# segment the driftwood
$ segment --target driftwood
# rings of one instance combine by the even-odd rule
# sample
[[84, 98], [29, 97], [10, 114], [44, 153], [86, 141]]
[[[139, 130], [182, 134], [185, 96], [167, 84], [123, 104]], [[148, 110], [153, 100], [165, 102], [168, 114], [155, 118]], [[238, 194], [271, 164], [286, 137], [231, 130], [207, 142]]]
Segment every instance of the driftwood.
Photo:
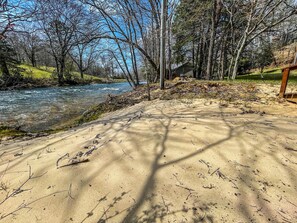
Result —
[[77, 165], [83, 163], [91, 161], [88, 159], [87, 159], [75, 160], [75, 159], [73, 160], [69, 163], [64, 165], [58, 166], [57, 168], [67, 167], [68, 166]]

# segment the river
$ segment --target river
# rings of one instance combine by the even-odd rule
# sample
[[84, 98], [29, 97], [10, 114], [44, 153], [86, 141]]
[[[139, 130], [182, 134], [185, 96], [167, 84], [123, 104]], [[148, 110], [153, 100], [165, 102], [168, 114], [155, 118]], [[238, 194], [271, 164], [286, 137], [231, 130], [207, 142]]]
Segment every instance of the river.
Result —
[[123, 93], [132, 90], [128, 83], [113, 83], [111, 84], [96, 84], [80, 86], [70, 86], [45, 88], [29, 89], [10, 91], [0, 91], [0, 125], [19, 127], [23, 130], [28, 131], [39, 131], [48, 129], [81, 114], [89, 108], [105, 100], [107, 95], [110, 94], [114, 95]]

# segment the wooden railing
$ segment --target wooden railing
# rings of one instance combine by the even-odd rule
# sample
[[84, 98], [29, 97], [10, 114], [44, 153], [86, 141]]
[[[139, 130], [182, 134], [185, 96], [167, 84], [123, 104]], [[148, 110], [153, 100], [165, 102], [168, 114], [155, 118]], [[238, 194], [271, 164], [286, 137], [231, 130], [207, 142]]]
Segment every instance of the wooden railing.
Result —
[[[290, 71], [295, 70], [297, 70], [297, 65], [293, 65], [282, 69], [282, 81], [280, 90], [279, 97], [282, 97], [283, 98], [287, 96], [285, 93], [286, 93], [287, 83], [288, 85], [288, 80], [290, 75]], [[292, 94], [289, 95], [292, 96]]]

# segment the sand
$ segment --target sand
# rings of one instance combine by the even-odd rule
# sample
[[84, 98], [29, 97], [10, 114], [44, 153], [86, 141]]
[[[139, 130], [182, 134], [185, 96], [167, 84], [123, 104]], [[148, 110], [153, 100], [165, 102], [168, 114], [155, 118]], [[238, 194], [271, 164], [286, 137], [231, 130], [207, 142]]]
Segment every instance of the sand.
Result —
[[297, 222], [297, 105], [285, 103], [272, 105], [266, 102], [251, 105], [251, 109], [244, 109], [242, 104], [228, 105], [215, 100], [179, 100], [144, 102], [126, 109], [111, 113], [96, 121], [65, 132], [29, 140], [13, 140], [0, 142], [0, 183], [0, 222], [151, 222]]

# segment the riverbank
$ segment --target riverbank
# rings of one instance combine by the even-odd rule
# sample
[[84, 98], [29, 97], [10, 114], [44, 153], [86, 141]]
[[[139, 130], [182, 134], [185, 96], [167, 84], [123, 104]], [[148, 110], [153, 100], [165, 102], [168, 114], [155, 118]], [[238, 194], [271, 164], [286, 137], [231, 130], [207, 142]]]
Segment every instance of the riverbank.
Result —
[[[219, 82], [209, 82], [194, 81], [190, 82], [167, 82], [165, 91], [160, 91], [158, 85], [150, 85], [150, 98], [152, 101], [157, 100], [171, 100], [176, 99], [181, 100], [196, 99], [198, 98], [212, 100], [219, 100], [222, 106], [228, 106], [229, 104], [244, 105], [242, 109], [246, 112], [259, 112], [250, 107], [250, 104], [256, 105], [257, 103], [260, 107], [269, 109], [269, 106], [277, 104], [282, 105], [285, 101], [280, 99], [276, 96], [278, 92], [278, 86], [265, 84], [243, 83]], [[17, 126], [16, 130], [14, 126], [8, 126], [17, 135], [15, 136], [31, 134], [33, 129], [33, 135], [39, 135], [39, 133], [54, 133], [59, 131], [63, 131], [100, 118], [103, 114], [132, 106], [141, 102], [148, 100], [148, 90], [146, 85], [143, 85], [132, 91], [118, 95], [108, 94], [102, 101], [102, 102], [86, 110], [85, 106], [82, 106], [84, 112], [81, 116], [79, 112], [71, 114], [69, 113], [73, 108], [73, 106], [64, 108], [65, 112], [60, 114], [61, 118], [48, 122], [42, 122], [40, 126], [36, 123], [29, 123], [30, 128], [23, 126]], [[53, 115], [51, 115], [44, 111], [46, 115], [43, 120]], [[12, 134], [7, 134], [8, 138], [16, 137]], [[74, 104], [74, 109], [81, 105]], [[2, 139], [5, 135], [5, 131], [2, 135]], [[0, 140], [1, 138], [1, 129], [0, 131]], [[36, 117], [31, 120], [36, 120]]]
[[6, 91], [0, 92], [0, 126], [4, 126], [9, 127], [10, 130], [19, 130], [30, 133], [40, 133], [38, 132], [54, 129], [55, 131], [55, 126], [73, 119], [81, 115], [91, 107], [105, 101], [109, 94], [116, 95], [132, 90], [128, 83], [115, 83], [111, 84], [96, 84], [79, 86], [57, 87], [47, 88], [29, 89], [14, 91]]
[[[297, 105], [277, 100], [275, 87], [265, 86], [235, 86], [233, 90], [224, 91], [225, 86], [200, 84], [191, 86], [179, 84], [179, 91], [169, 86], [165, 92], [157, 90], [152, 91], [152, 101], [143, 101], [131, 106], [102, 115], [100, 119], [64, 132], [25, 141], [21, 140], [13, 140], [0, 142], [0, 178], [1, 182], [0, 201], [0, 217], [3, 222], [125, 222], [228, 222], [293, 222], [297, 217], [296, 209], [297, 191], [296, 179], [297, 175], [296, 130]], [[199, 98], [194, 95], [183, 96], [188, 87], [198, 89], [204, 89], [213, 98]], [[223, 100], [234, 94], [239, 98], [233, 101]], [[125, 95], [136, 95], [136, 91]]]
[[0, 78], [0, 91], [15, 90], [25, 89], [44, 88], [48, 87], [67, 86], [86, 85], [98, 83], [99, 84], [117, 83], [127, 81], [123, 79], [114, 79], [102, 78], [85, 74], [83, 80], [79, 73], [75, 71], [71, 72], [71, 77], [69, 80], [65, 80], [63, 84], [59, 84], [57, 79], [53, 73], [55, 72], [55, 68], [51, 67], [32, 67], [31, 65], [23, 64], [19, 66], [21, 76], [16, 77], [12, 76], [9, 84], [2, 83]]
[[127, 80], [119, 79], [114, 79], [116, 80], [110, 79], [99, 78], [89, 79], [74, 79], [70, 81], [65, 81], [62, 85], [57, 82], [57, 80], [53, 79], [41, 79], [43, 78], [38, 79], [24, 78], [21, 81], [17, 82], [12, 85], [8, 86], [0, 86], [0, 91], [9, 91], [27, 89], [43, 88], [56, 87], [74, 86], [78, 86], [94, 84], [108, 84], [125, 82]]

